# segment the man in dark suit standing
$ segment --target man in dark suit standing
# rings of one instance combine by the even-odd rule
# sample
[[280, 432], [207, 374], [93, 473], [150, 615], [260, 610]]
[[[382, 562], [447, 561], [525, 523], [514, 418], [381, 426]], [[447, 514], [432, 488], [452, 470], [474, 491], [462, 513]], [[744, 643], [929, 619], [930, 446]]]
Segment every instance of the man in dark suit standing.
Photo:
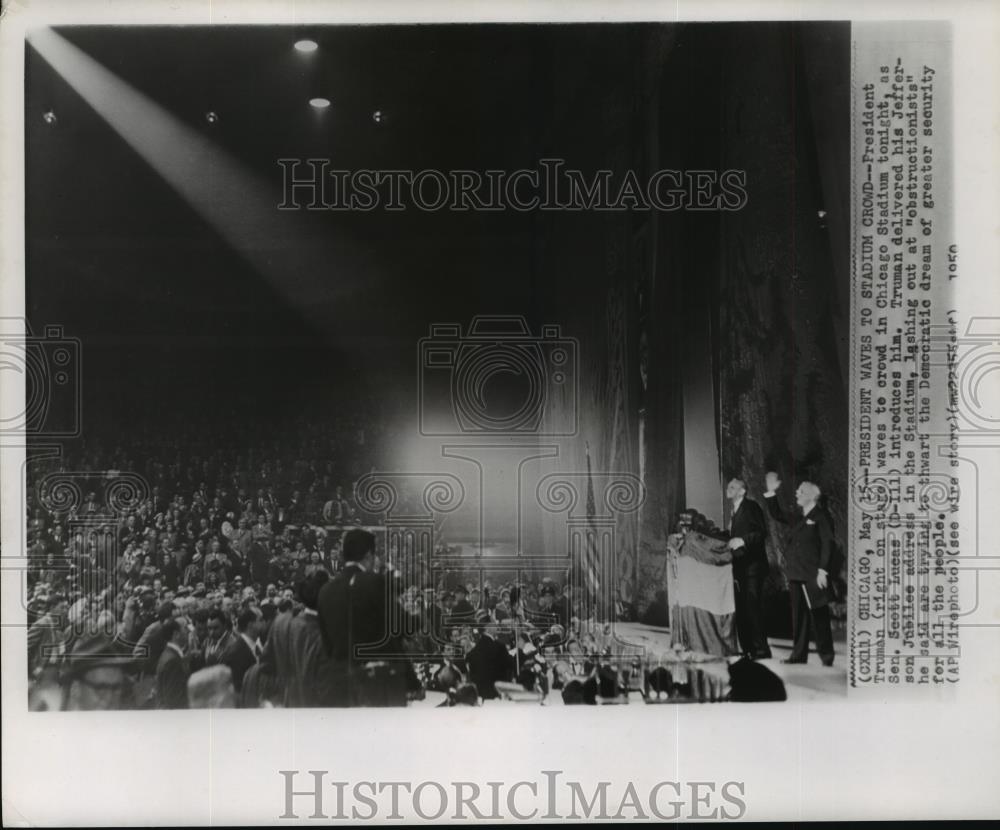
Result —
[[317, 570], [298, 584], [297, 593], [304, 607], [300, 614], [285, 613], [278, 616], [272, 626], [261, 659], [263, 673], [276, 676], [282, 685], [285, 708], [315, 707], [328, 705], [331, 684], [330, 673], [330, 661], [325, 650], [317, 608], [320, 591], [330, 578], [326, 570]]
[[222, 656], [220, 662], [230, 668], [235, 692], [239, 695], [242, 689], [243, 679], [249, 668], [258, 662], [258, 647], [257, 640], [261, 626], [262, 615], [258, 608], [250, 606], [244, 609], [237, 618], [237, 635]]
[[813, 629], [817, 652], [825, 666], [833, 665], [834, 653], [829, 613], [828, 571], [833, 545], [832, 523], [817, 502], [821, 494], [820, 488], [812, 482], [803, 481], [794, 494], [802, 515], [794, 516], [784, 512], [775, 494], [782, 483], [775, 472], [766, 474], [766, 489], [765, 498], [770, 515], [777, 521], [788, 526], [790, 531], [785, 548], [786, 572], [790, 587], [793, 636], [792, 654], [783, 663], [807, 663], [810, 628]]
[[367, 531], [353, 528], [344, 535], [342, 550], [344, 566], [320, 591], [317, 608], [324, 645], [331, 662], [331, 673], [333, 683], [331, 705], [338, 706], [362, 705], [363, 668], [367, 662], [379, 659], [381, 655], [401, 652], [395, 640], [399, 627], [393, 616], [398, 610], [397, 603], [389, 597], [390, 586], [383, 574], [374, 572], [375, 558], [375, 536]]
[[762, 509], [756, 502], [746, 496], [746, 484], [741, 479], [735, 478], [727, 484], [726, 494], [731, 504], [730, 535], [729, 548], [734, 556], [732, 566], [735, 586], [736, 622], [741, 649], [744, 655], [753, 659], [766, 659], [771, 657], [764, 626], [763, 599], [763, 584], [769, 570], [765, 547], [766, 525]]
[[487, 612], [482, 611], [477, 614], [476, 622], [479, 630], [477, 642], [466, 656], [470, 682], [475, 684], [481, 698], [485, 700], [500, 697], [494, 685], [498, 681], [511, 681], [513, 674], [513, 661], [506, 647], [495, 639], [488, 630], [489, 616]]
[[156, 707], [162, 709], [179, 709], [188, 708], [187, 683], [190, 673], [185, 652], [190, 639], [190, 624], [186, 617], [175, 617], [165, 621], [161, 629], [161, 636], [167, 641], [157, 664], [155, 680], [156, 686]]
[[459, 584], [455, 589], [456, 601], [452, 608], [449, 622], [453, 625], [458, 625], [463, 623], [472, 623], [474, 616], [474, 608], [468, 600], [467, 588], [463, 585]]

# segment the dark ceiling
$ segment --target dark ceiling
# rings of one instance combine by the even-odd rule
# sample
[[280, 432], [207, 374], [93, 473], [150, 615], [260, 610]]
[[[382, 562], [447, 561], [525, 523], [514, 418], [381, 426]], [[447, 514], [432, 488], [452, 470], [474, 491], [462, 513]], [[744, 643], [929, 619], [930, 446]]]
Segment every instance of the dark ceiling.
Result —
[[[108, 379], [184, 374], [191, 389], [219, 384], [251, 364], [263, 382], [287, 380], [289, 361], [309, 372], [410, 345], [435, 321], [466, 321], [475, 313], [528, 313], [537, 308], [546, 289], [535, 273], [536, 219], [530, 214], [402, 211], [301, 213], [302, 232], [319, 238], [342, 233], [371, 256], [372, 268], [340, 267], [334, 254], [305, 315], [240, 252], [234, 250], [28, 45], [26, 49], [26, 203], [28, 312], [36, 329], [55, 321], [84, 342], [90, 388], [106, 388]], [[619, 74], [637, 26], [452, 25], [383, 27], [71, 27], [57, 33], [178, 119], [204, 133], [272, 189], [275, 207], [281, 199], [280, 158], [329, 158], [332, 168], [479, 170], [536, 167], [540, 158], [586, 152], [586, 135], [576, 147], [550, 147], [553, 119], [568, 106], [576, 108], [574, 120], [601, 126], [605, 101], [590, 92], [596, 79], [628, 84]], [[292, 46], [302, 36], [317, 41], [318, 51], [303, 55]], [[331, 99], [332, 107], [319, 113], [307, 103], [315, 95]], [[261, 255], [282, 258], [280, 241]], [[58, 119], [52, 126], [42, 116], [50, 110]]]
[[[184, 27], [61, 29], [60, 34], [178, 118], [203, 131], [272, 187], [276, 205], [282, 197], [279, 158], [330, 158], [331, 167], [346, 169], [513, 169], [536, 166], [543, 154], [554, 96], [551, 62], [560, 40], [564, 48], [584, 27], [490, 26], [414, 26], [406, 27], [341, 27], [324, 29]], [[282, 300], [254, 274], [61, 78], [29, 47], [27, 51], [28, 232], [30, 305], [36, 315], [71, 320], [83, 333], [167, 333], [181, 314], [196, 330], [217, 320], [220, 306], [226, 306], [227, 327], [253, 335], [261, 318], [280, 329]], [[422, 295], [433, 295], [438, 306], [456, 294], [468, 294], [458, 306], [522, 304], [530, 284], [526, 268], [533, 220], [521, 214], [428, 213], [413, 209], [400, 213], [332, 212], [324, 217], [330, 232], [347, 230], [360, 243], [377, 249], [394, 291], [365, 295], [374, 274], [337, 274], [352, 281], [354, 303], [332, 311], [339, 325], [351, 327], [367, 302], [377, 302], [382, 320], [407, 326]], [[576, 76], [579, 86], [600, 69], [581, 48]], [[304, 56], [291, 46], [302, 35], [318, 41], [319, 51]], [[319, 113], [306, 102], [319, 94], [333, 101], [329, 109]], [[56, 126], [44, 123], [43, 112], [56, 112]], [[214, 126], [205, 120], [209, 110], [219, 115]], [[600, 101], [594, 100], [594, 120], [600, 122]], [[373, 120], [375, 109], [385, 114], [382, 124]]]

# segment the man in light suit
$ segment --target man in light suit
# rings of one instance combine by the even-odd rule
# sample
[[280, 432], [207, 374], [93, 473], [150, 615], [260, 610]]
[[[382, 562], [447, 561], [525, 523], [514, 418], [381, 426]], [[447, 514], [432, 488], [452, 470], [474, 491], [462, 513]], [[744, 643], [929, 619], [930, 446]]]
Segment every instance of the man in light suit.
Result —
[[742, 654], [753, 659], [766, 659], [771, 657], [764, 625], [763, 598], [763, 584], [769, 570], [765, 546], [767, 527], [762, 509], [756, 502], [746, 496], [746, 485], [741, 479], [735, 478], [728, 483], [726, 493], [731, 505], [729, 548], [734, 556], [732, 566], [735, 586], [736, 622]]
[[796, 502], [801, 510], [801, 515], [792, 515], [783, 511], [776, 494], [781, 482], [776, 473], [770, 471], [766, 476], [766, 489], [765, 498], [770, 515], [777, 521], [788, 526], [790, 531], [785, 548], [786, 572], [789, 581], [791, 600], [793, 639], [792, 653], [783, 663], [807, 663], [810, 627], [813, 631], [817, 652], [825, 666], [833, 665], [834, 653], [828, 604], [829, 600], [828, 570], [833, 547], [833, 533], [830, 519], [817, 502], [821, 494], [820, 488], [812, 482], [803, 481], [795, 492]]

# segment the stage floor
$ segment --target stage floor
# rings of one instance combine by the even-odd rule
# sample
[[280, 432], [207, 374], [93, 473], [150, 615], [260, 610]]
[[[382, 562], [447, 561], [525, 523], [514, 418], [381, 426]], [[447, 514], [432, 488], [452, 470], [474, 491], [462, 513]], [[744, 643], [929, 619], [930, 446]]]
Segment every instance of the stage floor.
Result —
[[[782, 665], [780, 660], [790, 654], [791, 644], [790, 640], [770, 639], [769, 643], [774, 656], [770, 659], [759, 661], [784, 680], [789, 701], [795, 702], [816, 701], [828, 701], [845, 698], [847, 693], [847, 665], [844, 641], [835, 641], [835, 659], [833, 667], [823, 667], [817, 655], [811, 653], [809, 663], [802, 665]], [[632, 644], [643, 646], [653, 659], [670, 651], [670, 632], [668, 628], [659, 628], [637, 623], [617, 623], [615, 628], [620, 638]], [[699, 664], [699, 668], [728, 679], [726, 660], [711, 663]]]
[[[791, 641], [778, 639], [769, 639], [774, 658], [758, 661], [770, 669], [784, 681], [789, 702], [832, 702], [845, 699], [847, 694], [847, 677], [845, 643], [835, 638], [835, 661], [833, 667], [823, 667], [817, 655], [811, 653], [809, 663], [802, 665], [782, 665], [780, 661], [790, 653]], [[639, 646], [645, 649], [647, 664], [672, 651], [669, 628], [654, 627], [638, 623], [617, 623], [615, 629], [618, 639], [632, 646]], [[728, 660], [720, 659], [712, 662], [696, 663], [699, 669], [717, 676], [728, 682]], [[409, 703], [410, 707], [425, 708], [437, 706], [444, 702], [445, 694], [429, 691], [423, 700]], [[518, 706], [526, 704], [498, 700], [487, 702], [489, 706]], [[554, 694], [546, 701], [546, 705], [563, 706], [561, 696]], [[635, 702], [641, 702], [641, 697], [636, 693]], [[664, 664], [669, 667], [670, 661], [665, 659]]]

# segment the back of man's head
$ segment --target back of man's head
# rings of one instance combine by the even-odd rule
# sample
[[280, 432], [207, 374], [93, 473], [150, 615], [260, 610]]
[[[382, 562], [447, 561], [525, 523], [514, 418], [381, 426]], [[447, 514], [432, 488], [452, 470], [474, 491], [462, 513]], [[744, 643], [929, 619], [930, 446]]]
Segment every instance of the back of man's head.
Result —
[[226, 614], [218, 607], [213, 607], [208, 612], [206, 617], [207, 621], [218, 620], [224, 629], [229, 627], [229, 620]]
[[260, 613], [256, 608], [249, 606], [240, 612], [237, 619], [237, 627], [239, 632], [247, 632], [250, 626], [259, 620]]
[[374, 552], [376, 543], [375, 536], [370, 532], [360, 529], [352, 529], [343, 536], [342, 554], [345, 562], [360, 562], [367, 555]]
[[204, 708], [218, 709], [235, 707], [235, 693], [233, 685], [231, 669], [225, 665], [215, 665], [200, 670], [191, 675], [188, 681], [187, 687], [189, 707], [193, 709]]
[[297, 591], [299, 598], [305, 607], [312, 610], [316, 610], [318, 606], [318, 600], [321, 588], [328, 581], [329, 577], [328, 573], [324, 570], [318, 570], [299, 582], [297, 587]]
[[163, 637], [163, 642], [172, 642], [180, 629], [180, 625], [176, 618], [172, 617], [163, 622], [161, 633]]

